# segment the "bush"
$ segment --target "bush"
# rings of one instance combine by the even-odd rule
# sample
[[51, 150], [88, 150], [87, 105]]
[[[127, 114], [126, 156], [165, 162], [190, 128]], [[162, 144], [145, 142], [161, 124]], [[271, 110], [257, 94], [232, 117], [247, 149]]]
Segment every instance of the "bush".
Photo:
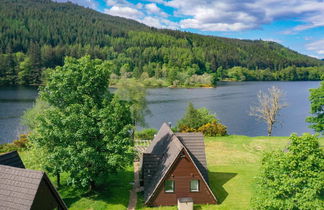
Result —
[[149, 78], [142, 80], [142, 81], [146, 88], [147, 87], [161, 87], [166, 86], [165, 81], [164, 81], [160, 79], [150, 78]]
[[318, 137], [308, 134], [301, 135], [300, 137], [294, 134], [290, 138], [290, 143], [285, 151], [279, 151], [268, 153], [265, 156], [262, 161], [261, 173], [258, 178], [256, 192], [257, 192], [252, 200], [252, 208], [255, 209], [307, 209], [323, 209], [324, 203], [323, 199], [324, 185], [323, 179], [324, 173], [324, 152], [319, 146]]
[[0, 144], [0, 153], [10, 152], [12, 151], [25, 149], [27, 146], [28, 141], [27, 136], [26, 134], [21, 134], [18, 140], [14, 140], [13, 143]]
[[186, 112], [183, 118], [179, 120], [176, 127], [178, 132], [202, 132], [204, 135], [209, 136], [222, 136], [227, 134], [227, 130], [226, 126], [222, 125], [219, 121], [220, 120], [216, 119], [215, 115], [210, 113], [208, 109], [205, 108], [195, 109], [192, 103], [189, 103], [188, 108], [187, 106]]
[[148, 128], [150, 129], [144, 129], [141, 131], [136, 131], [135, 134], [135, 139], [147, 140], [151, 140], [155, 137], [154, 136], [157, 132], [157, 130], [153, 128]]
[[213, 120], [215, 120], [216, 119], [214, 114], [212, 114], [205, 108], [196, 109], [193, 105], [192, 103], [189, 103], [183, 118], [178, 121], [177, 126], [177, 127], [180, 132], [184, 132], [192, 129], [197, 130], [197, 129], [205, 124], [213, 122]]
[[206, 136], [223, 136], [227, 134], [227, 127], [223, 125], [215, 120], [213, 122], [209, 123], [208, 123], [204, 125], [199, 128], [198, 127], [198, 131], [203, 133]]
[[18, 140], [14, 140], [13, 143], [17, 148], [26, 148], [27, 146], [28, 141], [27, 136], [27, 134], [20, 134], [19, 138]]

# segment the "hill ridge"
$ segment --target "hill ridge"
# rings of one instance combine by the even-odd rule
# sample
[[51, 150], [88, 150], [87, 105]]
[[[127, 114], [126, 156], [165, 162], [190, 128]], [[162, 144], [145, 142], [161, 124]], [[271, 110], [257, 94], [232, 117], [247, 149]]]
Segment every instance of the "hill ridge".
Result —
[[[163, 78], [167, 76], [169, 81], [179, 80], [182, 72], [190, 76], [196, 74], [201, 75], [205, 73], [218, 73], [236, 66], [240, 66], [251, 70], [268, 69], [272, 71], [277, 71], [292, 66], [300, 67], [319, 66], [324, 64], [321, 60], [298, 53], [274, 42], [258, 40], [244, 40], [191, 33], [168, 29], [158, 29], [147, 26], [134, 20], [109, 15], [68, 2], [60, 3], [47, 0], [0, 0], [0, 29], [0, 63], [0, 77], [7, 77], [0, 84], [36, 84], [40, 82], [42, 69], [51, 68], [62, 64], [65, 56], [79, 57], [88, 54], [95, 58], [111, 60], [114, 65], [113, 73], [118, 76], [126, 72], [130, 73], [132, 77], [138, 78], [146, 72], [148, 77]], [[18, 72], [22, 71], [22, 67], [31, 68], [18, 76]]]

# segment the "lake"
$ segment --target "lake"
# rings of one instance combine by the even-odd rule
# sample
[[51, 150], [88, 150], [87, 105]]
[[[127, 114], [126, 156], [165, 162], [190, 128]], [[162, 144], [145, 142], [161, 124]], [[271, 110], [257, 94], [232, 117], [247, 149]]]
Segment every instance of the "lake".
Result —
[[[287, 136], [294, 132], [300, 134], [313, 131], [307, 127], [308, 125], [304, 120], [309, 114], [310, 104], [308, 98], [310, 88], [319, 88], [320, 82], [315, 82], [311, 81], [309, 82], [221, 82], [217, 88], [176, 89], [165, 88], [149, 89], [147, 98], [149, 107], [152, 113], [150, 116], [146, 116], [148, 127], [159, 128], [163, 122], [171, 122], [173, 126], [182, 117], [189, 102], [193, 103], [196, 108], [205, 107], [215, 113], [222, 123], [228, 127], [229, 134], [234, 134], [252, 136], [266, 135], [266, 125], [262, 122], [257, 120], [253, 117], [249, 116], [249, 107], [257, 100], [256, 96], [259, 90], [265, 90], [274, 85], [282, 89], [285, 93], [285, 99], [289, 106], [280, 112], [279, 120], [282, 122], [276, 126], [273, 131], [273, 136]], [[0, 143], [11, 142], [19, 133], [24, 132], [24, 128], [20, 124], [20, 118], [24, 111], [32, 106], [37, 95], [37, 88], [15, 87], [0, 87]]]

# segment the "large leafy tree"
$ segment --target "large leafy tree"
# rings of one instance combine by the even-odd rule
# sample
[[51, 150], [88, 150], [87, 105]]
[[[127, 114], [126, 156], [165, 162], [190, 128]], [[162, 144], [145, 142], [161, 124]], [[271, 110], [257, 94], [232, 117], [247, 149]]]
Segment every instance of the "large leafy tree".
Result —
[[130, 163], [132, 159], [132, 143], [131, 139], [132, 121], [128, 103], [121, 101], [108, 90], [108, 81], [110, 74], [110, 64], [97, 59], [93, 61], [88, 56], [78, 59], [70, 58], [66, 58], [64, 66], [47, 71], [48, 76], [46, 85], [40, 90], [40, 98], [48, 105], [46, 109], [39, 113], [33, 123], [34, 128], [30, 137], [33, 145], [45, 153], [43, 160], [46, 168], [51, 172], [58, 174], [61, 172], [68, 172], [70, 183], [80, 186], [94, 188], [101, 178], [107, 174], [122, 168]]
[[307, 118], [307, 122], [311, 123], [310, 127], [316, 131], [321, 133], [324, 134], [324, 83], [322, 80], [320, 87], [315, 89], [310, 89], [310, 93], [311, 109], [310, 113], [314, 115], [312, 116], [311, 116]]
[[321, 209], [324, 205], [323, 197], [324, 193], [324, 152], [320, 149], [317, 137], [309, 134], [305, 134], [299, 137], [294, 134], [290, 138], [290, 143], [285, 151], [279, 151], [266, 154], [262, 162], [261, 174], [258, 180], [258, 186], [256, 191], [256, 195], [252, 201], [253, 209]]

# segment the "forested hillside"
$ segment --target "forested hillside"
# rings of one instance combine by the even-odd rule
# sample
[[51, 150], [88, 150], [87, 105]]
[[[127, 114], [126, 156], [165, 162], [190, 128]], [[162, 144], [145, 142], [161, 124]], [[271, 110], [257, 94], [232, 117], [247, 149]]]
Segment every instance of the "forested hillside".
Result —
[[274, 42], [262, 41], [241, 40], [201, 35], [171, 30], [160, 30], [148, 27], [135, 21], [103, 14], [71, 3], [58, 3], [47, 0], [0, 0], [0, 85], [28, 85], [41, 83], [41, 76], [44, 69], [62, 65], [65, 56], [80, 57], [89, 53], [92, 57], [111, 61], [113, 71], [112, 81], [117, 80], [121, 77], [131, 77], [166, 81], [170, 84], [184, 84], [198, 81], [202, 83], [213, 82], [220, 79], [253, 80], [319, 80], [323, 71], [323, 61], [297, 53]]

